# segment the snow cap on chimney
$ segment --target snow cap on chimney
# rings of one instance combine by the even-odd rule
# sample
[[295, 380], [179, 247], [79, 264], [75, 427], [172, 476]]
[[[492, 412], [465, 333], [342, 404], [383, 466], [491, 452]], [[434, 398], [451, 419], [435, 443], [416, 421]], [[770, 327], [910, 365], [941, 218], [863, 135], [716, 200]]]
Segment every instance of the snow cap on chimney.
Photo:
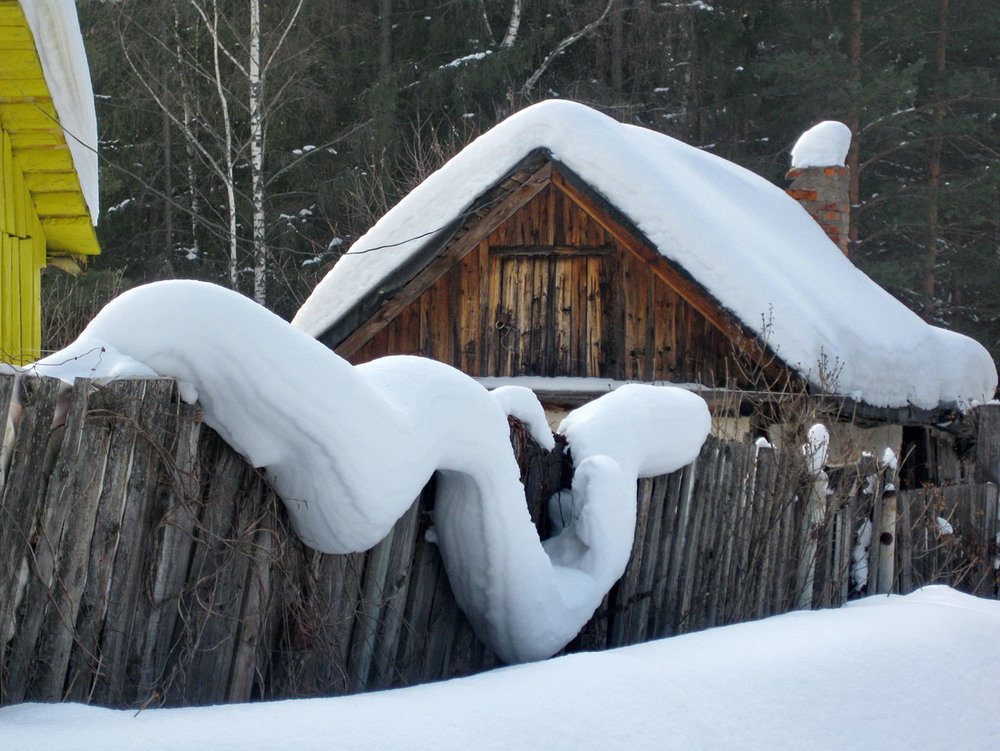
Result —
[[798, 201], [820, 225], [835, 244], [847, 255], [849, 251], [850, 211], [849, 189], [850, 183], [850, 169], [844, 165], [852, 137], [851, 131], [845, 124], [835, 121], [824, 121], [812, 127], [800, 136], [792, 150], [792, 166], [786, 177], [791, 183], [786, 192]]
[[844, 166], [852, 137], [852, 132], [845, 124], [837, 121], [823, 121], [804, 132], [793, 147], [791, 153], [791, 169], [815, 167]]

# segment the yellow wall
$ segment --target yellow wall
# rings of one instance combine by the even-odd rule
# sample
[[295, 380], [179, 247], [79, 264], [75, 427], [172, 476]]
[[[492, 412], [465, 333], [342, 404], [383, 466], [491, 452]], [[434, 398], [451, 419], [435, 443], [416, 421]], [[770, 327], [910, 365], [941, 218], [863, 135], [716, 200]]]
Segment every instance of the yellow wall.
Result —
[[99, 252], [99, 246], [65, 136], [59, 124], [32, 35], [18, 1], [0, 0], [0, 362], [26, 363], [38, 358], [40, 345], [40, 269], [48, 263], [69, 269], [76, 268], [76, 260]]
[[10, 138], [6, 130], [0, 127], [0, 209], [0, 318], [0, 361], [22, 364], [38, 358], [40, 345], [40, 269], [46, 263], [45, 237], [21, 171], [14, 159]]

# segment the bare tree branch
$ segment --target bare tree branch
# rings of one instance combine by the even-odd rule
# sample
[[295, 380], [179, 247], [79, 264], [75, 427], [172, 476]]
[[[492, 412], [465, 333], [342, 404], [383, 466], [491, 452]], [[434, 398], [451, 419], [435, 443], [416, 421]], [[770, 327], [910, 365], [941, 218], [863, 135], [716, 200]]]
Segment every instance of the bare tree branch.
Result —
[[244, 76], [248, 74], [244, 65], [238, 61], [236, 57], [222, 44], [220, 36], [218, 32], [218, 12], [217, 3], [213, 0], [213, 19], [209, 18], [207, 13], [199, 4], [196, 0], [187, 0], [201, 17], [209, 31], [215, 46], [219, 48], [232, 63]]
[[569, 35], [559, 42], [555, 48], [548, 54], [541, 64], [526, 81], [521, 90], [522, 96], [527, 97], [553, 60], [568, 48], [595, 29], [608, 17], [610, 11], [615, 4], [615, 0], [609, 0], [599, 17], [579, 30]]
[[286, 24], [278, 41], [268, 57], [267, 62], [262, 66], [261, 73], [262, 77], [266, 75], [272, 64], [278, 52], [283, 45], [288, 35], [295, 23], [303, 6], [305, 0], [299, 0], [291, 17]]

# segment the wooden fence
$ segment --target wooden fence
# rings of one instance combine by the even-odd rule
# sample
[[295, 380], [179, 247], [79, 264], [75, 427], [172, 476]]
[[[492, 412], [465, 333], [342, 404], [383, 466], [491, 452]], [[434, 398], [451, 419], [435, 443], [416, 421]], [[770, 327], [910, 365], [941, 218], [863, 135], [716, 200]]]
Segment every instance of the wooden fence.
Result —
[[[202, 423], [197, 407], [178, 402], [173, 382], [162, 380], [119, 381], [99, 388], [81, 380], [68, 392], [48, 378], [23, 381], [12, 434], [0, 419], [0, 437], [7, 446], [0, 506], [0, 704], [29, 700], [71, 700], [123, 707], [181, 705], [347, 693], [467, 674], [498, 665], [455, 605], [436, 547], [425, 539], [434, 481], [384, 540], [366, 553], [331, 557], [310, 551], [290, 532], [282, 505], [261, 476]], [[945, 581], [979, 594], [996, 595], [997, 492], [987, 484], [894, 495], [883, 470], [870, 461], [830, 470], [830, 491], [820, 493], [797, 455], [788, 457], [750, 444], [709, 439], [696, 463], [676, 473], [639, 482], [637, 538], [627, 571], [568, 651], [611, 647], [811, 606], [838, 605], [851, 596], [892, 586], [905, 592], [927, 581]], [[539, 449], [517, 424], [512, 432], [530, 505], [544, 535], [543, 501], [572, 477], [565, 457]], [[0, 415], [7, 414], [14, 383], [0, 376]], [[867, 521], [872, 544], [867, 552], [856, 545]]]

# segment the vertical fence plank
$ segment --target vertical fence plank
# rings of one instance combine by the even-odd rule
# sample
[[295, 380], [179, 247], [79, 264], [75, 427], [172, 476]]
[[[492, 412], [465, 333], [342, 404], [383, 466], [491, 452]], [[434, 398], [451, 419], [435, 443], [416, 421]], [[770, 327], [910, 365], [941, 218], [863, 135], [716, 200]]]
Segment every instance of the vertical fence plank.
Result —
[[900, 493], [898, 497], [900, 520], [899, 530], [900, 534], [898, 550], [899, 558], [899, 594], [908, 594], [913, 591], [913, 579], [912, 562], [913, 540], [912, 520], [909, 493]]
[[[61, 482], [49, 484], [46, 503], [51, 508], [66, 508], [67, 514], [61, 537], [54, 545], [56, 552], [52, 583], [47, 594], [48, 601], [37, 644], [34, 648], [33, 695], [53, 702], [62, 697], [80, 603], [86, 585], [90, 549], [103, 482], [110, 432], [106, 419], [89, 419], [86, 411], [81, 416], [80, 430], [73, 430], [68, 424], [61, 450], [61, 466], [67, 471], [65, 477], [57, 470]], [[90, 383], [77, 381], [75, 392], [82, 392], [85, 409], [103, 409], [106, 403], [100, 392], [89, 396]]]
[[24, 616], [19, 617], [18, 608], [32, 583], [33, 548], [36, 537], [36, 523], [43, 506], [48, 478], [41, 470], [47, 453], [60, 382], [50, 379], [31, 379], [21, 382], [20, 415], [10, 452], [10, 462], [0, 504], [0, 702], [7, 703], [22, 700], [23, 694], [12, 682], [10, 662]]
[[865, 591], [869, 595], [877, 593], [879, 564], [881, 549], [880, 540], [883, 530], [884, 517], [883, 512], [882, 486], [881, 479], [876, 472], [873, 459], [869, 458], [863, 464], [862, 475], [865, 479], [864, 497], [868, 500], [870, 511], [868, 517], [872, 524], [871, 541], [868, 553], [868, 580]]
[[684, 480], [678, 489], [678, 505], [676, 531], [670, 553], [669, 568], [657, 631], [662, 635], [671, 635], [677, 633], [677, 618], [680, 611], [683, 567], [688, 538], [690, 521], [692, 514], [696, 476], [707, 461], [708, 455], [704, 448], [695, 462], [684, 470]]
[[755, 589], [753, 609], [753, 618], [761, 618], [765, 615], [768, 599], [768, 595], [773, 589], [775, 563], [774, 559], [779, 531], [779, 519], [775, 513], [776, 503], [776, 490], [775, 485], [778, 479], [778, 469], [774, 449], [770, 447], [758, 448], [756, 457], [754, 494], [755, 502], [759, 505], [755, 538], [759, 553], [759, 562], [756, 567], [760, 573]]
[[721, 447], [718, 441], [707, 441], [708, 453], [701, 487], [696, 484], [694, 495], [699, 501], [695, 505], [690, 527], [688, 531], [686, 549], [683, 560], [683, 575], [680, 594], [680, 601], [675, 620], [675, 633], [693, 630], [696, 617], [692, 610], [696, 582], [705, 568], [701, 565], [704, 554], [702, 539], [703, 522], [706, 516], [712, 512], [719, 478], [720, 467], [724, 464]]
[[697, 622], [699, 628], [716, 626], [719, 603], [724, 599], [725, 577], [727, 566], [726, 556], [731, 542], [731, 522], [730, 515], [733, 505], [733, 487], [736, 481], [739, 461], [737, 455], [738, 444], [726, 442], [722, 451], [724, 462], [719, 471], [719, 479], [711, 514], [706, 527], [710, 541], [707, 552], [708, 556], [705, 562], [705, 575], [699, 588], [704, 605], [701, 617]]
[[[887, 594], [892, 591], [895, 581], [895, 571], [897, 524], [898, 519], [897, 500], [898, 496], [894, 489], [887, 489], [882, 496], [881, 522], [880, 527], [881, 531], [877, 542], [880, 548], [879, 555], [879, 567], [876, 573], [877, 579], [877, 585], [876, 590], [878, 594]], [[877, 543], [873, 541], [873, 546]]]
[[413, 574], [413, 558], [420, 519], [420, 496], [397, 524], [398, 530], [389, 563], [381, 617], [374, 654], [374, 674], [368, 685], [369, 689], [388, 687], [400, 678], [396, 665], [403, 629], [408, 590]]
[[394, 527], [385, 538], [367, 552], [358, 608], [356, 615], [347, 667], [351, 691], [356, 692], [363, 691], [368, 683], [379, 617], [391, 550], [396, 531]]
[[657, 478], [656, 482], [663, 490], [664, 495], [660, 537], [660, 552], [656, 557], [652, 583], [652, 597], [648, 636], [652, 638], [658, 638], [664, 635], [667, 618], [666, 596], [668, 584], [671, 557], [676, 546], [678, 509], [686, 478], [690, 476], [693, 469], [690, 465], [666, 477]]
[[201, 465], [198, 451], [203, 427], [200, 411], [189, 405], [178, 405], [175, 413], [177, 424], [172, 446], [168, 448], [169, 466], [166, 473], [168, 486], [165, 499], [163, 516], [157, 525], [148, 574], [150, 597], [150, 608], [144, 629], [143, 646], [140, 662], [137, 699], [142, 704], [153, 700], [157, 687], [164, 678], [179, 612], [179, 600], [185, 581], [198, 518], [201, 487]]
[[[650, 498], [644, 555], [641, 562], [638, 584], [639, 598], [633, 621], [636, 641], [644, 641], [650, 638], [651, 622], [655, 616], [657, 600], [654, 594], [658, 589], [656, 579], [658, 564], [665, 558], [663, 524], [667, 501], [667, 493], [670, 481], [668, 477], [649, 478], [650, 488]], [[677, 476], [677, 471], [669, 477]]]
[[728, 584], [728, 591], [724, 619], [725, 624], [748, 619], [750, 610], [749, 604], [753, 597], [752, 588], [748, 586], [750, 579], [750, 560], [757, 520], [757, 509], [754, 494], [756, 482], [757, 448], [752, 442], [744, 445], [739, 493], [735, 510], [734, 537], [735, 544]]
[[[5, 684], [8, 701], [19, 701], [30, 695], [31, 682], [40, 661], [37, 650], [50, 603], [49, 593], [60, 584], [59, 578], [60, 546], [73, 512], [76, 475], [80, 466], [77, 462], [84, 433], [90, 383], [81, 380], [72, 392], [61, 442], [54, 445], [57, 455], [51, 476], [39, 501], [39, 524], [27, 539], [38, 538], [28, 551], [30, 577], [24, 595], [24, 615], [14, 630], [10, 645]], [[21, 468], [34, 474], [38, 467]], [[34, 427], [41, 433], [46, 432], [41, 424]]]
[[433, 598], [441, 568], [441, 560], [436, 545], [426, 540], [426, 533], [430, 523], [428, 513], [422, 512], [419, 516], [419, 522], [415, 539], [415, 548], [412, 559], [412, 572], [405, 605], [405, 612], [401, 627], [401, 642], [397, 658], [397, 668], [400, 674], [399, 682], [405, 685], [419, 682], [421, 673], [421, 658], [429, 631]]
[[635, 637], [633, 618], [633, 611], [637, 608], [638, 586], [642, 561], [645, 553], [646, 531], [649, 518], [649, 510], [652, 494], [652, 484], [650, 479], [642, 479], [637, 484], [636, 523], [630, 559], [621, 578], [613, 588], [610, 598], [611, 615], [608, 630], [608, 645], [613, 647], [633, 643]]
[[68, 668], [64, 698], [76, 701], [87, 701], [96, 676], [102, 668], [100, 653], [100, 637], [105, 617], [113, 564], [120, 536], [133, 449], [139, 434], [136, 423], [144, 389], [143, 381], [121, 381], [111, 383], [101, 389], [100, 395], [105, 401], [103, 415], [92, 413], [99, 404], [91, 398], [89, 420], [100, 420], [102, 427], [110, 433], [102, 486], [90, 548], [86, 584], [80, 598], [79, 613], [73, 636], [76, 643]]
[[14, 416], [12, 408], [12, 399], [16, 381], [13, 375], [0, 374], [0, 499], [2, 499], [3, 491], [10, 459], [10, 450], [13, 446], [14, 436]]
[[259, 507], [265, 510], [265, 514], [247, 534], [251, 541], [246, 587], [236, 635], [236, 646], [226, 699], [230, 702], [247, 702], [251, 697], [255, 682], [263, 682], [263, 667], [267, 662], [267, 653], [275, 625], [273, 614], [271, 567], [277, 553], [280, 534], [275, 512], [279, 501], [263, 481], [257, 480], [252, 497]]

